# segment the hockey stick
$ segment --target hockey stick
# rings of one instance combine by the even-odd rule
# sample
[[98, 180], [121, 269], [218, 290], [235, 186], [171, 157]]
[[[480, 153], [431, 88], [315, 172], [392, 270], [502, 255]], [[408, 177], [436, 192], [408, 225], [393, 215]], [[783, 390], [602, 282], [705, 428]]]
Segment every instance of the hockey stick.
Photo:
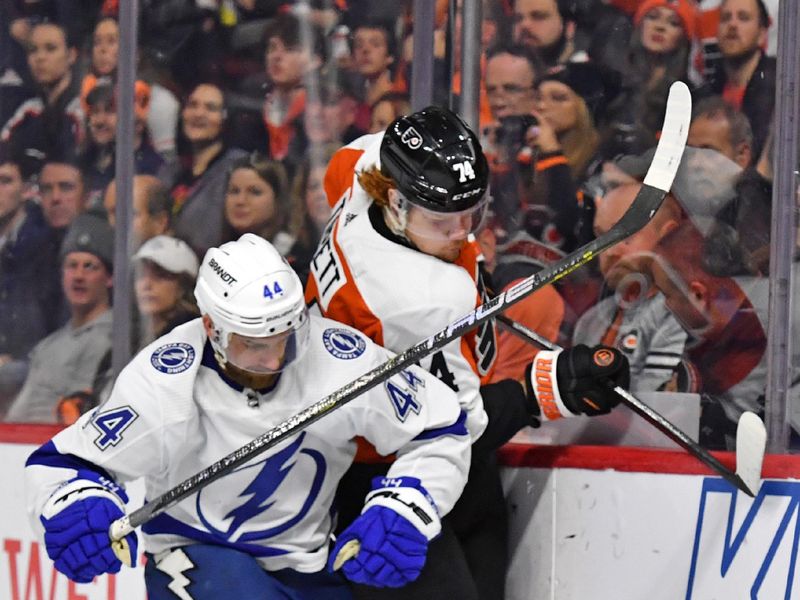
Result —
[[661, 204], [671, 185], [681, 160], [687, 136], [691, 112], [691, 99], [688, 88], [680, 81], [671, 86], [661, 137], [643, 186], [631, 206], [616, 225], [607, 232], [560, 261], [522, 281], [427, 339], [422, 341], [317, 402], [136, 510], [111, 524], [109, 535], [115, 542], [196, 491], [216, 480], [257, 455], [271, 448], [347, 403], [362, 393], [376, 386], [455, 339], [460, 337], [541, 287], [556, 281], [593, 259], [596, 255], [642, 228], [652, 217]]
[[[738, 421], [736, 443], [736, 472], [732, 471], [671, 422], [620, 386], [616, 386], [612, 389], [628, 407], [653, 425], [671, 439], [736, 487], [753, 498], [760, 487], [761, 473], [766, 443], [766, 431], [763, 421], [754, 413], [746, 411]], [[537, 344], [548, 350], [561, 350], [561, 347], [519, 323], [504, 315], [497, 315], [496, 320], [507, 329], [528, 343]]]

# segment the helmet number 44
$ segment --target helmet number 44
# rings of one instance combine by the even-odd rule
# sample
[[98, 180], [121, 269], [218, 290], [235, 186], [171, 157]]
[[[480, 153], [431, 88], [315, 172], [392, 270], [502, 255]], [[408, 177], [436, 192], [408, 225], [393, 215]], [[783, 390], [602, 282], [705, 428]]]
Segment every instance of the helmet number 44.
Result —
[[283, 290], [277, 281], [272, 284], [273, 285], [267, 284], [264, 285], [263, 293], [263, 297], [271, 299], [275, 296], [283, 295]]
[[458, 172], [459, 178], [459, 182], [463, 183], [469, 180], [474, 180], [476, 176], [475, 172], [472, 165], [469, 161], [465, 161], [458, 163], [453, 164], [453, 170]]

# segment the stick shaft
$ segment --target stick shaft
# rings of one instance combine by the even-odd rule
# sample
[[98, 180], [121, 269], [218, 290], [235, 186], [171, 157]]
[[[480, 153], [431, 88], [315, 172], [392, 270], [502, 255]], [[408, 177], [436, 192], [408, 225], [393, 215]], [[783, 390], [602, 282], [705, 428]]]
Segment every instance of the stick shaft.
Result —
[[[736, 473], [728, 468], [684, 432], [667, 419], [620, 386], [614, 386], [613, 390], [629, 408], [638, 414], [676, 443], [709, 467], [718, 474], [748, 495], [753, 496], [753, 492]], [[503, 315], [498, 315], [496, 320], [510, 331], [522, 339], [530, 343], [539, 345], [548, 350], [561, 350], [560, 346], [543, 337], [521, 324]]]
[[122, 531], [128, 531], [148, 521], [188, 496], [307, 427], [321, 418], [457, 338], [462, 336], [543, 286], [553, 283], [590, 261], [599, 253], [641, 229], [652, 217], [663, 201], [678, 169], [686, 140], [691, 112], [691, 97], [685, 84], [678, 82], [671, 87], [662, 134], [645, 182], [633, 203], [617, 224], [604, 234], [563, 259], [523, 280], [432, 336], [401, 353], [297, 414], [128, 515], [125, 526], [112, 527], [112, 539]]

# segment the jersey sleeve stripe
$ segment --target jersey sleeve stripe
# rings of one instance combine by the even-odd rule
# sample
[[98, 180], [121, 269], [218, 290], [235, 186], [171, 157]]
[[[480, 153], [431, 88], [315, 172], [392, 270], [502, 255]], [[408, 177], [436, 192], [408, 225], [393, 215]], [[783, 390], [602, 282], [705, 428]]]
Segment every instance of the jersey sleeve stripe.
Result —
[[678, 354], [670, 357], [664, 356], [660, 356], [648, 355], [646, 359], [646, 364], [650, 366], [671, 367], [676, 365], [680, 362], [681, 358]]
[[107, 471], [93, 463], [72, 454], [63, 454], [59, 452], [52, 440], [46, 443], [32, 453], [26, 462], [26, 467], [33, 466], [43, 466], [56, 468], [73, 469], [77, 471], [84, 470], [92, 471], [106, 478], [111, 481], [115, 480]]
[[458, 418], [455, 423], [444, 427], [425, 430], [413, 439], [415, 441], [429, 440], [435, 438], [447, 435], [456, 435], [460, 436], [469, 435], [466, 425], [466, 412], [461, 410]]

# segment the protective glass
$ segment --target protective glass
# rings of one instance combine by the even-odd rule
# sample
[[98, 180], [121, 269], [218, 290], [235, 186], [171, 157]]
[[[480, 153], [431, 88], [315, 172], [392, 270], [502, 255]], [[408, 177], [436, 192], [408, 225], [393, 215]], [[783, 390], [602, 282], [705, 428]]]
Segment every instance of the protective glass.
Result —
[[433, 211], [408, 202], [408, 210], [406, 226], [406, 231], [418, 237], [441, 242], [460, 240], [477, 231], [483, 226], [488, 209], [490, 196], [488, 189], [479, 202], [470, 208], [463, 211], [446, 213]]
[[228, 363], [242, 370], [259, 375], [278, 373], [294, 362], [301, 358], [308, 346], [309, 338], [309, 320], [308, 315], [294, 328], [272, 336], [262, 337], [252, 337], [234, 333], [229, 334], [227, 347], [225, 351]]

